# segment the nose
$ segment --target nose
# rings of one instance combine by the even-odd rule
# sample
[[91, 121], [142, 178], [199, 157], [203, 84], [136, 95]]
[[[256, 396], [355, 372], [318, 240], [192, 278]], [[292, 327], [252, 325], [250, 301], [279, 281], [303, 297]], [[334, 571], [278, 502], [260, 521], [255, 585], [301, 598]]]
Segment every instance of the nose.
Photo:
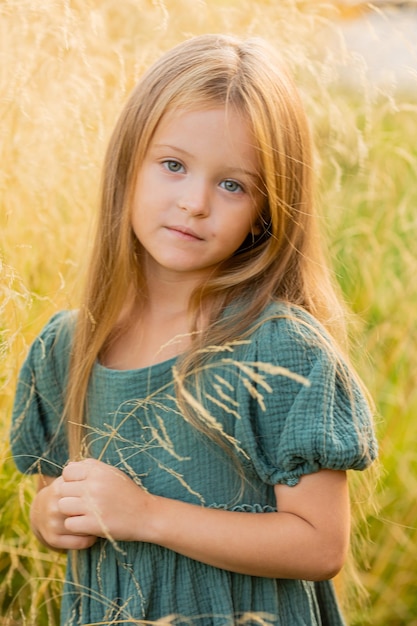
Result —
[[178, 200], [178, 205], [181, 210], [185, 211], [190, 215], [194, 217], [207, 217], [210, 212], [210, 199], [209, 186], [207, 182], [201, 178], [197, 178], [193, 180], [189, 179], [185, 182]]

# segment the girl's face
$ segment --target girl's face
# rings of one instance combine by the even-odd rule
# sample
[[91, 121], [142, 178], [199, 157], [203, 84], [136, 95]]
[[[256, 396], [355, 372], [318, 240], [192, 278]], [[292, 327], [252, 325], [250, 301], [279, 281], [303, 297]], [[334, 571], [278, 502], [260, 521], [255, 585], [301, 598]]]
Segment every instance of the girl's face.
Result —
[[136, 184], [132, 214], [132, 227], [146, 254], [147, 279], [169, 277], [194, 279], [198, 282], [207, 275], [222, 261], [234, 254], [250, 232], [257, 234], [260, 230], [255, 224], [261, 199], [259, 191], [259, 163], [250, 127], [244, 117], [235, 110], [229, 110], [227, 115], [224, 107], [206, 110], [179, 110], [166, 113], [157, 128], [139, 172]]

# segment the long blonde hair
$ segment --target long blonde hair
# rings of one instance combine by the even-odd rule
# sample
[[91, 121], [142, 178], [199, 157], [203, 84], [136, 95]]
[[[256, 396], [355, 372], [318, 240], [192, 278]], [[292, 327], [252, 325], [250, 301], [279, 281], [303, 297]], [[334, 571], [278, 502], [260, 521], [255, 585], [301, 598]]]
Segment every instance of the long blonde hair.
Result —
[[[77, 320], [71, 359], [66, 408], [72, 457], [79, 452], [86, 412], [87, 387], [94, 363], [113, 336], [122, 309], [133, 293], [137, 299], [146, 298], [147, 286], [138, 257], [138, 243], [132, 231], [130, 213], [135, 181], [150, 142], [159, 123], [168, 110], [175, 108], [201, 109], [219, 106], [232, 106], [244, 114], [251, 126], [259, 156], [264, 201], [261, 216], [263, 231], [258, 239], [223, 263], [216, 274], [194, 292], [190, 306], [196, 320], [201, 307], [210, 302], [210, 318], [205, 333], [200, 333], [182, 362], [184, 371], [192, 369], [204, 345], [219, 345], [238, 337], [254, 322], [271, 299], [279, 299], [302, 307], [320, 321], [339, 344], [343, 343], [345, 334], [343, 309], [334, 287], [323, 251], [314, 206], [312, 150], [309, 126], [297, 89], [279, 59], [263, 41], [255, 38], [244, 40], [222, 35], [203, 35], [186, 41], [164, 54], [144, 75], [132, 93], [122, 112], [112, 136], [104, 162], [100, 212], [83, 301]], [[245, 304], [226, 317], [220, 315], [227, 305], [237, 299]], [[196, 418], [195, 425], [205, 430]]]

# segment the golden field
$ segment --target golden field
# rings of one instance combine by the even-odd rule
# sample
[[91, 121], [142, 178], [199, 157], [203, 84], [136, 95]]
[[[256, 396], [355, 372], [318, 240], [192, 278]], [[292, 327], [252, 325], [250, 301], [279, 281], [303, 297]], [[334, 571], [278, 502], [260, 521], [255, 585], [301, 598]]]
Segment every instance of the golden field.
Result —
[[[0, 115], [1, 119], [0, 222], [0, 411], [0, 626], [53, 626], [57, 623], [57, 606], [65, 559], [40, 547], [28, 530], [28, 513], [34, 482], [17, 474], [11, 461], [7, 441], [16, 375], [28, 346], [48, 318], [58, 309], [77, 306], [78, 290], [90, 241], [103, 154], [118, 112], [141, 72], [166, 49], [189, 36], [205, 32], [225, 32], [264, 36], [279, 47], [298, 80], [311, 120], [317, 148], [317, 167], [320, 177], [318, 198], [338, 279], [355, 316], [352, 321], [353, 357], [376, 402], [381, 472], [374, 489], [376, 507], [357, 523], [362, 533], [369, 532], [368, 553], [361, 561], [360, 577], [368, 595], [359, 606], [351, 600], [352, 575], [348, 570], [338, 581], [338, 591], [347, 602], [348, 623], [360, 626], [417, 626], [417, 418], [417, 255], [415, 242], [417, 229], [417, 90], [376, 89], [363, 78], [354, 89], [346, 89], [337, 79], [338, 71], [350, 62], [359, 76], [364, 69], [360, 59], [350, 58], [338, 31], [341, 12], [336, 3], [287, 0], [167, 0], [0, 0]], [[353, 498], [361, 498], [359, 486]]]

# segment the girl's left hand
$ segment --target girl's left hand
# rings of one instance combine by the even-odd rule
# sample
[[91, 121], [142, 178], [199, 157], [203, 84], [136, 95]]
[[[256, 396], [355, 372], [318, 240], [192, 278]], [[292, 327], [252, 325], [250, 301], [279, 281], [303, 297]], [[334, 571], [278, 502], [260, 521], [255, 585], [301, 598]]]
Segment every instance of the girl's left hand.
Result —
[[60, 499], [58, 505], [60, 512], [66, 516], [65, 527], [69, 532], [111, 538], [115, 540], [128, 541], [141, 540], [138, 535], [140, 524], [140, 519], [145, 512], [147, 501], [151, 496], [136, 484], [125, 473], [110, 465], [94, 459], [87, 459], [79, 462], [70, 462], [62, 472], [63, 481], [60, 487]]

